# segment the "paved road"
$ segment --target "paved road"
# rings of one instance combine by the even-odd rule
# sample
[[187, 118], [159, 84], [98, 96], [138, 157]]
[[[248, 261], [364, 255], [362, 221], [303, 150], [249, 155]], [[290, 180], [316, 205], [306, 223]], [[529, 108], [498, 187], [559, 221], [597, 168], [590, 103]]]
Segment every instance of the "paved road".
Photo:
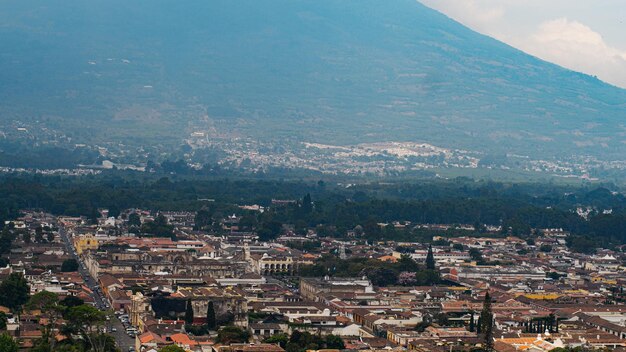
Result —
[[113, 316], [109, 322], [108, 327], [108, 331], [110, 331], [111, 327], [115, 327], [117, 331], [115, 332], [109, 332], [116, 340], [118, 346], [124, 352], [128, 351], [129, 347], [135, 347], [135, 339], [130, 337], [126, 332], [124, 327], [120, 321], [117, 317]]
[[[79, 263], [79, 271], [87, 286], [93, 291], [92, 296], [94, 300], [96, 308], [106, 312], [110, 306], [102, 294], [96, 281], [85, 268], [83, 264], [72, 245], [68, 235], [63, 227], [59, 226], [59, 233], [65, 245], [67, 253]], [[111, 314], [110, 319], [106, 324], [107, 330], [116, 340], [117, 345], [123, 352], [128, 351], [129, 347], [135, 347], [135, 339], [128, 336], [123, 325], [117, 317]], [[118, 331], [115, 332], [110, 332], [113, 327]]]

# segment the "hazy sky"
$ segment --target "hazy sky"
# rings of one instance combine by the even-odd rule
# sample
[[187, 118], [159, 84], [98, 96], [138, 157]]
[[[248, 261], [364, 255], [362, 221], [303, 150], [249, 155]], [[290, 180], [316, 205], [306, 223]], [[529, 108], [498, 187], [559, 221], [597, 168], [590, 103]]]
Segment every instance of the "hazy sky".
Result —
[[420, 0], [425, 4], [482, 33], [486, 34], [543, 59], [574, 70], [597, 76], [607, 82], [626, 88], [626, 0]]

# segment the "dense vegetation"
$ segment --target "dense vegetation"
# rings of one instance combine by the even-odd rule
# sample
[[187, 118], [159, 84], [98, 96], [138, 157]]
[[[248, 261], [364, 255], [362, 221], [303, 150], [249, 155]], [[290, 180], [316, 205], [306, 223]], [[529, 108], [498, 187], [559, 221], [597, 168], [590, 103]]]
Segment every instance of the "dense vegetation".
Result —
[[[29, 289], [26, 280], [19, 274], [14, 273], [0, 285], [0, 294], [5, 305], [15, 312], [20, 312], [23, 307], [27, 311], [39, 312], [47, 318], [46, 323], [42, 328], [42, 337], [34, 341], [34, 346], [29, 350], [37, 352], [60, 351], [71, 351], [78, 352], [87, 351], [110, 352], [118, 352], [119, 350], [115, 345], [115, 341], [113, 337], [102, 332], [106, 322], [105, 313], [85, 303], [78, 298], [70, 296], [60, 301], [57, 294], [45, 291], [29, 296]], [[8, 351], [14, 351], [14, 341], [5, 335], [0, 335], [0, 344]], [[63, 335], [64, 339], [58, 339], [59, 335]]]
[[309, 350], [318, 350], [322, 349], [339, 350], [345, 349], [345, 345], [341, 337], [330, 334], [323, 337], [319, 335], [315, 335], [308, 332], [301, 332], [296, 330], [289, 336], [283, 333], [276, 334], [265, 339], [264, 342], [269, 343], [277, 343], [288, 352], [303, 352]]
[[367, 276], [375, 286], [408, 285], [410, 286], [415, 285], [422, 286], [433, 285], [441, 282], [441, 278], [436, 268], [421, 267], [418, 263], [406, 256], [401, 257], [401, 259], [394, 263], [381, 261], [376, 259], [369, 259], [360, 257], [343, 260], [333, 256], [327, 255], [316, 261], [314, 265], [301, 267], [299, 275], [305, 277], [322, 277], [326, 275], [341, 277], [352, 277]]
[[250, 333], [248, 331], [233, 325], [229, 325], [231, 326], [226, 326], [220, 329], [216, 338], [215, 342], [223, 344], [240, 343], [247, 343], [250, 337]]
[[0, 352], [18, 352], [19, 350], [19, 345], [17, 341], [7, 333], [4, 333], [0, 335]]
[[[226, 214], [236, 213], [243, 216], [240, 224], [243, 229], [256, 229], [262, 239], [273, 239], [284, 229], [283, 224], [291, 224], [296, 232], [302, 233], [308, 228], [315, 228], [320, 235], [344, 236], [351, 230], [367, 239], [428, 240], [433, 232], [409, 227], [400, 230], [393, 227], [381, 228], [376, 224], [394, 221], [406, 221], [420, 223], [475, 224], [479, 235], [485, 224], [503, 226], [502, 235], [533, 236], [531, 228], [562, 228], [575, 234], [569, 240], [571, 246], [580, 250], [592, 248], [597, 245], [620, 245], [626, 243], [626, 197], [602, 187], [578, 188], [545, 184], [510, 184], [487, 182], [476, 182], [465, 179], [414, 182], [410, 183], [364, 184], [347, 187], [329, 182], [228, 179], [201, 179], [113, 173], [108, 175], [81, 177], [5, 176], [0, 181], [0, 220], [10, 219], [18, 215], [21, 208], [40, 208], [55, 214], [94, 216], [97, 208], [109, 208], [116, 214], [120, 209], [140, 207], [155, 210], [179, 210], [200, 211], [197, 218], [199, 227], [208, 228]], [[291, 199], [297, 202], [281, 206], [275, 206], [263, 213], [243, 211], [236, 205], [247, 204], [271, 205], [272, 199]], [[171, 236], [171, 228], [158, 217], [155, 222], [142, 225], [143, 231], [162, 236]], [[589, 210], [587, 220], [575, 213], [577, 207]]]
[[76, 259], [70, 258], [72, 259], [68, 259], [64, 260], [61, 266], [61, 271], [64, 272], [73, 272], [77, 271], [79, 267], [79, 263]]
[[0, 143], [0, 165], [21, 168], [63, 169], [65, 168], [69, 169], [74, 168], [78, 165], [87, 165], [96, 163], [101, 159], [97, 152], [84, 149], [70, 149], [57, 147], [43, 148], [34, 148], [30, 145], [18, 146], [5, 143]]
[[28, 301], [29, 295], [29, 288], [27, 280], [19, 273], [11, 273], [0, 285], [0, 301], [2, 305], [15, 311]]

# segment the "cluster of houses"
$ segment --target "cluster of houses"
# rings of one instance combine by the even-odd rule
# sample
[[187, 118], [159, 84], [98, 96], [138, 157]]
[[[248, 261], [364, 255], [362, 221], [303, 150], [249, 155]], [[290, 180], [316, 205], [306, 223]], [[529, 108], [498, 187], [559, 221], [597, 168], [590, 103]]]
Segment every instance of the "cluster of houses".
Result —
[[[168, 345], [177, 345], [188, 351], [284, 352], [285, 347], [268, 339], [279, 334], [291, 335], [296, 331], [322, 336], [334, 335], [342, 339], [346, 350], [466, 351], [484, 347], [485, 341], [474, 325], [483, 308], [485, 293], [490, 292], [494, 319], [493, 346], [496, 351], [546, 351], [566, 347], [626, 349], [626, 307], [623, 289], [626, 279], [623, 253], [600, 249], [593, 255], [573, 253], [566, 246], [567, 233], [558, 229], [546, 229], [533, 240], [499, 236], [435, 237], [430, 251], [427, 244], [391, 241], [371, 243], [356, 237], [347, 239], [319, 238], [311, 230], [305, 237], [287, 233], [274, 242], [259, 242], [255, 235], [236, 232], [237, 217], [227, 217], [222, 225], [230, 230], [219, 234], [194, 230], [194, 213], [162, 213], [174, 228], [176, 239], [144, 236], [128, 233], [127, 217], [112, 218], [103, 213], [97, 224], [90, 224], [86, 218], [56, 217], [41, 212], [26, 212], [11, 225], [35, 236], [38, 227], [53, 235], [38, 235], [38, 240], [17, 239], [7, 257], [10, 264], [0, 270], [0, 280], [17, 271], [28, 280], [31, 294], [43, 291], [54, 292], [61, 297], [74, 296], [97, 306], [99, 298], [105, 301], [103, 307], [124, 317], [123, 324], [112, 316], [122, 333], [132, 350], [145, 352], [156, 351]], [[334, 256], [348, 261], [357, 257], [391, 264], [407, 258], [423, 264], [431, 251], [441, 279], [435, 286], [421, 286], [404, 284], [376, 286], [368, 276], [338, 277], [330, 274], [317, 277], [299, 277], [300, 271], [324, 256]], [[41, 317], [0, 308], [8, 316], [6, 332], [17, 337], [25, 351], [41, 334]], [[249, 333], [248, 343], [221, 343], [218, 338], [219, 328], [228, 325]], [[76, 254], [80, 265], [78, 271], [63, 272], [62, 264]], [[133, 210], [144, 222], [155, 217], [150, 211]], [[292, 246], [313, 240], [317, 246]], [[97, 287], [86, 284], [91, 278]]]

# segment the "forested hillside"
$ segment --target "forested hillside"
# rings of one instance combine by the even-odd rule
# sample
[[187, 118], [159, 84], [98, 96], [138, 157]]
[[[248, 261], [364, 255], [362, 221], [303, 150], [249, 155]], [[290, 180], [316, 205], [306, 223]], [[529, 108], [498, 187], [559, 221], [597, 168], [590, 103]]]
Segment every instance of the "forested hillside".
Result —
[[[407, 221], [417, 224], [470, 224], [479, 229], [484, 225], [502, 226], [501, 235], [533, 236], [532, 228], [561, 228], [573, 232], [572, 240], [579, 241], [579, 250], [594, 249], [589, 244], [612, 246], [626, 244], [626, 198], [605, 188], [581, 188], [536, 184], [509, 184], [471, 181], [466, 179], [430, 181], [415, 183], [395, 183], [354, 185], [348, 188], [339, 184], [304, 181], [266, 181], [242, 179], [220, 179], [206, 180], [160, 177], [138, 177], [122, 174], [75, 178], [43, 177], [38, 176], [4, 177], [0, 183], [0, 205], [2, 220], [10, 219], [18, 214], [20, 209], [39, 208], [60, 215], [82, 215], [95, 218], [98, 208], [108, 208], [114, 215], [127, 208], [200, 211], [208, 219], [234, 213], [244, 216], [249, 230], [256, 230], [263, 239], [271, 239], [279, 234], [283, 224], [289, 224], [299, 231], [315, 227], [320, 235], [344, 236], [359, 225], [363, 229], [364, 237], [371, 240], [383, 239], [431, 241], [433, 233], [409, 228], [404, 230], [382, 229], [375, 224], [396, 221]], [[242, 210], [237, 206], [255, 204], [269, 207], [269, 211], [258, 213]], [[298, 202], [285, 207], [271, 207], [271, 199], [290, 199]], [[576, 213], [577, 208], [590, 209], [587, 220]]]

